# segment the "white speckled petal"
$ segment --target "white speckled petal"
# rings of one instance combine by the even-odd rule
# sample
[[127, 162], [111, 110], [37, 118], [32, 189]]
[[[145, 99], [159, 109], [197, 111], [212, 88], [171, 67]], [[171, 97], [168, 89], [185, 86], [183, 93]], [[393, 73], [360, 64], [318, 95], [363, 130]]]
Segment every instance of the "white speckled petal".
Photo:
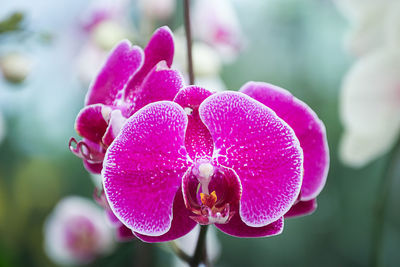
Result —
[[181, 106], [172, 102], [162, 101], [148, 105], [130, 117], [123, 127], [120, 134], [116, 138], [107, 151], [103, 166], [104, 187], [107, 198], [114, 213], [127, 227], [140, 234], [152, 236], [158, 236], [166, 233], [170, 229], [173, 216], [173, 206], [174, 198], [181, 184], [182, 176], [188, 168], [187, 153], [184, 147], [184, 139], [187, 122], [187, 117]]
[[288, 91], [282, 88], [269, 84], [261, 82], [248, 82], [239, 90], [270, 108], [293, 129], [300, 143], [304, 156], [304, 175], [301, 190], [301, 200], [306, 201], [315, 198], [321, 191], [325, 184], [329, 167], [329, 151], [328, 147], [325, 127], [323, 123], [312, 109], [303, 102], [296, 98]]
[[171, 227], [168, 232], [162, 235], [158, 236], [148, 236], [135, 233], [136, 237], [142, 240], [142, 241], [151, 243], [156, 242], [167, 242], [181, 237], [185, 235], [193, 229], [197, 224], [196, 222], [189, 217], [191, 215], [191, 211], [187, 209], [184, 203], [183, 196], [180, 188], [175, 197], [173, 207], [173, 219], [171, 223]]
[[153, 34], [147, 45], [144, 50], [144, 61], [141, 67], [129, 81], [126, 88], [125, 97], [130, 98], [134, 94], [137, 87], [142, 83], [144, 79], [153, 68], [155, 66], [161, 61], [165, 61], [166, 64], [169, 68], [172, 64], [174, 53], [174, 42], [173, 35], [171, 31], [166, 25], [157, 29]]
[[241, 219], [247, 226], [259, 227], [267, 225], [277, 220], [285, 214], [293, 204], [297, 198], [301, 187], [303, 171], [303, 154], [299, 142], [292, 129], [269, 108], [244, 94], [237, 92], [224, 92], [214, 94], [206, 99], [201, 105], [199, 110], [201, 118], [209, 130], [214, 141], [214, 155], [220, 164], [236, 171], [242, 184], [242, 194], [239, 211]]
[[213, 149], [213, 141], [210, 134], [208, 130], [201, 120], [199, 114], [198, 110], [201, 103], [208, 97], [212, 94], [212, 93], [206, 89], [196, 86], [189, 86], [179, 91], [175, 97], [174, 102], [178, 103], [185, 111], [188, 115], [188, 125], [187, 130], [185, 136], [185, 146], [191, 159], [194, 161], [198, 158], [212, 157]]
[[118, 92], [123, 89], [133, 74], [142, 66], [144, 58], [144, 54], [141, 48], [133, 45], [127, 40], [122, 41], [113, 49], [104, 65], [90, 87], [85, 100], [86, 105], [101, 103], [109, 105], [112, 105]]

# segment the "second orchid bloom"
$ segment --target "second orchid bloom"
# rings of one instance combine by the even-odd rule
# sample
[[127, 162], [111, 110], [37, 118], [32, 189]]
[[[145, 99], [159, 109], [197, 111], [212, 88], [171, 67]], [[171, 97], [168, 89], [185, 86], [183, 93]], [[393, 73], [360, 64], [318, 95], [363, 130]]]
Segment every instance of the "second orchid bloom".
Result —
[[328, 149], [324, 125], [307, 105], [294, 97], [286, 90], [264, 83], [248, 82], [237, 92], [227, 91], [218, 93], [196, 86], [185, 86], [178, 71], [169, 69], [173, 55], [173, 37], [166, 27], [157, 30], [143, 54], [140, 49], [123, 42], [114, 49], [87, 96], [86, 106], [77, 117], [76, 130], [84, 138], [72, 151], [83, 158], [88, 171], [102, 172], [104, 191], [110, 206], [117, 218], [139, 238], [148, 242], [161, 242], [176, 239], [188, 233], [198, 224], [212, 224], [225, 233], [240, 237], [258, 237], [279, 234], [283, 228], [283, 218], [311, 213], [316, 207], [316, 198], [325, 184], [329, 162]]

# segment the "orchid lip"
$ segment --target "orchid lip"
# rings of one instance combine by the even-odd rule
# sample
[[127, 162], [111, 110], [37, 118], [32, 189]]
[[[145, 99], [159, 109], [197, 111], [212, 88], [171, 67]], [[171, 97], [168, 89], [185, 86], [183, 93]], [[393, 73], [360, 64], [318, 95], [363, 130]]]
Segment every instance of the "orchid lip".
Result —
[[241, 187], [239, 179], [233, 170], [217, 165], [215, 161], [202, 159], [193, 164], [193, 165], [185, 175], [183, 181], [183, 191], [186, 206], [193, 214], [190, 218], [203, 225], [212, 224], [224, 224], [229, 222], [229, 221], [237, 211], [241, 193]]

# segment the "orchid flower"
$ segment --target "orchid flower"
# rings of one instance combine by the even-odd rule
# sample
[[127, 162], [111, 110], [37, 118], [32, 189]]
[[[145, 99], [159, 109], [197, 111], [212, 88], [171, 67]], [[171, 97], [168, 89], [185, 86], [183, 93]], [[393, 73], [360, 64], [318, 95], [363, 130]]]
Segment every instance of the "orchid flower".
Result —
[[156, 31], [143, 52], [141, 48], [136, 46], [132, 47], [129, 41], [123, 41], [114, 48], [102, 69], [91, 85], [85, 99], [85, 106], [78, 115], [75, 124], [75, 128], [78, 134], [83, 137], [82, 141], [77, 142], [73, 137], [70, 141], [70, 147], [72, 152], [83, 159], [85, 167], [91, 172], [100, 173], [104, 156], [107, 148], [119, 132], [126, 119], [148, 103], [163, 100], [172, 100], [178, 91], [183, 85], [183, 81], [179, 72], [168, 68], [171, 66], [174, 52], [174, 45], [171, 31], [165, 26]]
[[306, 215], [316, 208], [315, 200], [325, 183], [329, 159], [324, 126], [312, 110], [285, 90], [265, 83], [248, 83], [238, 92], [227, 92], [213, 93], [201, 87], [189, 86], [179, 91], [173, 101], [159, 101], [145, 106], [128, 119], [121, 131], [107, 150], [102, 171], [104, 190], [111, 208], [118, 219], [135, 233], [137, 237], [147, 242], [161, 242], [176, 239], [188, 233], [198, 224], [214, 224], [220, 230], [230, 235], [241, 237], [257, 237], [275, 235], [282, 232], [284, 216]]
[[92, 261], [97, 257], [111, 252], [114, 246], [114, 242], [112, 236], [112, 229], [108, 226], [101, 209], [92, 202], [82, 197], [70, 196], [60, 201], [46, 220], [44, 227], [45, 239], [45, 250], [48, 256], [55, 262], [62, 265], [69, 265], [86, 264]]

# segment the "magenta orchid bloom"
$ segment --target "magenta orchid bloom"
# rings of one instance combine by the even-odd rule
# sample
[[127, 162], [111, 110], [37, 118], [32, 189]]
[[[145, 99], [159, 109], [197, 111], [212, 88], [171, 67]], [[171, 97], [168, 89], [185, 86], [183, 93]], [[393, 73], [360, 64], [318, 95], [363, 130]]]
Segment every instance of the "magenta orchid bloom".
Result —
[[124, 122], [135, 112], [149, 103], [162, 100], [172, 100], [178, 91], [183, 85], [183, 79], [178, 71], [170, 69], [174, 53], [174, 46], [172, 33], [168, 27], [160, 27], [153, 35], [144, 51], [139, 47], [133, 46], [126, 40], [121, 42], [114, 48], [102, 69], [90, 87], [85, 100], [85, 106], [78, 115], [75, 124], [75, 128], [78, 134], [84, 138], [78, 142], [72, 137], [70, 141], [70, 148], [73, 153], [83, 159], [85, 167], [92, 173], [100, 173], [105, 153], [108, 147], [119, 132]]
[[328, 152], [324, 126], [311, 109], [284, 90], [264, 83], [248, 83], [238, 92], [213, 93], [200, 87], [190, 86], [179, 91], [173, 102], [162, 101], [149, 104], [130, 117], [106, 152], [102, 173], [105, 193], [111, 208], [118, 219], [134, 232], [137, 237], [147, 242], [161, 242], [176, 239], [188, 233], [197, 224], [213, 224], [223, 232], [237, 237], [259, 237], [279, 234], [283, 229], [283, 216], [305, 215], [316, 208], [315, 199], [325, 183], [328, 166]]

